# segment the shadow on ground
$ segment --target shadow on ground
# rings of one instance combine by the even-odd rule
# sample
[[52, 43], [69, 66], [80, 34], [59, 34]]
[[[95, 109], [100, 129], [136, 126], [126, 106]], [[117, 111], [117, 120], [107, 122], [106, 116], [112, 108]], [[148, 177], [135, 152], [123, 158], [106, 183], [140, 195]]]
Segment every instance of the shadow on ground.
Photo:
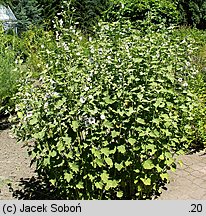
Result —
[[34, 177], [30, 178], [24, 179], [22, 177], [20, 180], [18, 186], [19, 189], [15, 190], [11, 183], [10, 185], [9, 183], [9, 188], [10, 190], [13, 194], [13, 198], [20, 200], [61, 200], [65, 198], [61, 197], [58, 197], [55, 195], [56, 193], [54, 189], [53, 188], [49, 188], [42, 180]]
[[[57, 196], [57, 194], [60, 194], [55, 189], [50, 187], [42, 181], [42, 180], [35, 177], [31, 177], [33, 178], [23, 179], [23, 178], [19, 181], [18, 188], [20, 188], [16, 190], [10, 183], [8, 184], [10, 192], [11, 192], [14, 199], [21, 200], [67, 200], [68, 198], [66, 195], [61, 195], [61, 197]], [[161, 194], [159, 193], [157, 193], [153, 195], [153, 198], [151, 197], [145, 198], [147, 199], [157, 199]], [[161, 182], [163, 183], [160, 183], [162, 189], [167, 190], [166, 186], [165, 188], [165, 183]], [[68, 199], [76, 199], [73, 197], [71, 198]]]
[[11, 124], [8, 120], [8, 117], [10, 116], [6, 115], [0, 113], [0, 131], [3, 130], [10, 128]]
[[204, 142], [200, 141], [201, 140], [196, 140], [196, 142], [193, 142], [190, 146], [187, 153], [185, 154], [190, 155], [191, 155], [195, 153], [199, 152], [205, 149], [205, 147]]

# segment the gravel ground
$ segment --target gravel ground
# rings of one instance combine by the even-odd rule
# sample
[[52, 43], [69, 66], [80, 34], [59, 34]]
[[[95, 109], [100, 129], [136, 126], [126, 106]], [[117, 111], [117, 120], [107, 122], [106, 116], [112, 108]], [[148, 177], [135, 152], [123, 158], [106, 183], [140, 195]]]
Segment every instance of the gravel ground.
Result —
[[26, 147], [24, 147], [22, 143], [17, 143], [15, 139], [13, 138], [9, 129], [5, 129], [7, 130], [0, 131], [0, 200], [13, 199], [14, 199], [12, 189], [11, 190], [12, 187], [14, 191], [19, 189], [20, 182], [23, 180], [30, 179], [33, 175], [34, 177], [34, 169], [30, 167], [30, 159], [27, 153]]

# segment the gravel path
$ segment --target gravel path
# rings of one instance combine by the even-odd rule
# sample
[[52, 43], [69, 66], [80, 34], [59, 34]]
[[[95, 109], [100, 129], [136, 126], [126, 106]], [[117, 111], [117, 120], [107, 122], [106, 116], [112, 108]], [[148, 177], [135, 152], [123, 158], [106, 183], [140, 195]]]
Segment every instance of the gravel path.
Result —
[[11, 136], [10, 132], [7, 128], [7, 130], [0, 131], [0, 200], [11, 199], [13, 194], [9, 189], [8, 183], [9, 184], [11, 184], [12, 188], [16, 189], [16, 191], [21, 180], [21, 179], [25, 179], [30, 178], [34, 175], [34, 171], [30, 166], [30, 161], [27, 152], [26, 148], [25, 147], [24, 148], [22, 143], [17, 144], [15, 139]]
[[182, 166], [178, 165], [176, 172], [170, 172], [170, 183], [166, 186], [167, 190], [163, 191], [159, 199], [162, 200], [190, 200], [188, 199], [202, 200], [206, 199], [206, 154], [205, 151], [203, 151], [189, 155], [185, 155], [178, 158], [183, 162]]

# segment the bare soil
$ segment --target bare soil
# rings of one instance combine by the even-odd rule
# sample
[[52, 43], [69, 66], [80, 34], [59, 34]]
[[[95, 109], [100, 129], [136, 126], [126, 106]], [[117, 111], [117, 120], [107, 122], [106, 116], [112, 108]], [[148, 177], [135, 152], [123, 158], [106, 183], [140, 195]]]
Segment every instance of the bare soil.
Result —
[[0, 130], [0, 200], [13, 199], [15, 199], [15, 191], [18, 191], [20, 186], [22, 182], [32, 178], [32, 176], [35, 176], [34, 169], [35, 168], [30, 167], [30, 163], [31, 161], [28, 155], [27, 150], [25, 146], [23, 146], [23, 143], [17, 143], [16, 139], [13, 138], [10, 129], [5, 129], [7, 130]]

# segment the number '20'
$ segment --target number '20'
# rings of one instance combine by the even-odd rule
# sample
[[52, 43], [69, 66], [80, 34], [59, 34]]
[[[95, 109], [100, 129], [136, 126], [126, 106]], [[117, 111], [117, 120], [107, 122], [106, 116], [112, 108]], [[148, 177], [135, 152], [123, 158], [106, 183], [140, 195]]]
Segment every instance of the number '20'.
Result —
[[191, 204], [191, 208], [192, 207], [194, 208], [189, 212], [202, 212], [202, 204]]

